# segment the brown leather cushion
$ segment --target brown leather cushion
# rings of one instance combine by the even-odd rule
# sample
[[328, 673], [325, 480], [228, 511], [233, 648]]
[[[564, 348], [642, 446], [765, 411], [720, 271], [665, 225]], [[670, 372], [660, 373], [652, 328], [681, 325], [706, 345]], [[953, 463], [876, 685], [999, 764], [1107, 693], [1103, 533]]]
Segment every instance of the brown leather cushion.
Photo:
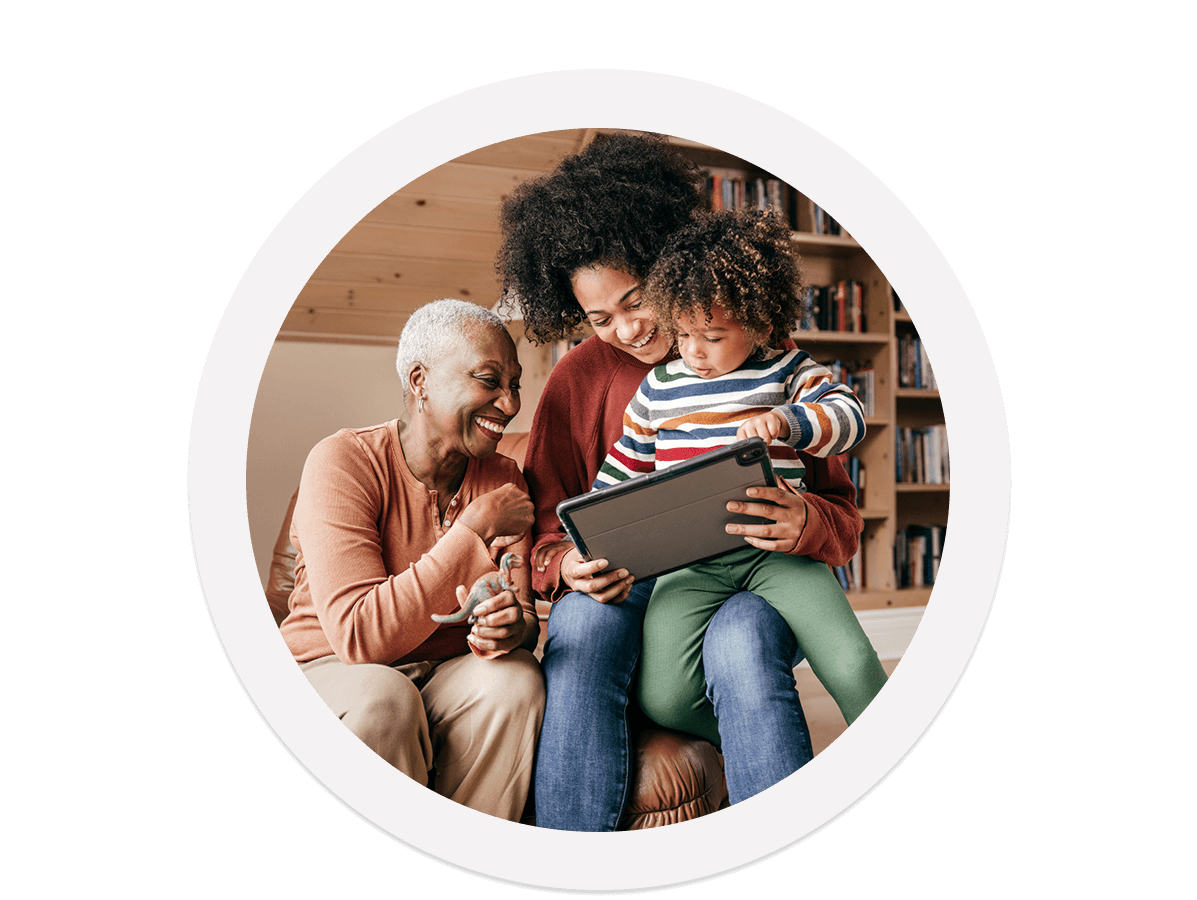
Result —
[[[638, 730], [635, 769], [631, 794], [620, 826], [620, 830], [633, 830], [675, 823], [708, 814], [726, 806], [728, 797], [721, 760], [713, 745], [696, 737], [646, 726]], [[289, 531], [297, 495], [297, 491], [291, 499], [275, 544], [266, 586], [266, 597], [277, 624], [287, 615], [289, 597], [293, 588], [296, 551], [290, 540]], [[527, 433], [504, 434], [498, 450], [523, 465], [528, 437]]]
[[637, 750], [636, 781], [619, 830], [636, 830], [681, 822], [714, 812], [726, 805], [727, 791], [720, 757], [713, 745], [706, 741], [678, 732], [650, 728], [640, 731]]
[[290, 541], [289, 530], [295, 507], [298, 491], [296, 491], [291, 498], [272, 552], [272, 560], [268, 571], [265, 592], [270, 609], [277, 625], [281, 625], [289, 610], [289, 598], [294, 586], [294, 578], [297, 551]]

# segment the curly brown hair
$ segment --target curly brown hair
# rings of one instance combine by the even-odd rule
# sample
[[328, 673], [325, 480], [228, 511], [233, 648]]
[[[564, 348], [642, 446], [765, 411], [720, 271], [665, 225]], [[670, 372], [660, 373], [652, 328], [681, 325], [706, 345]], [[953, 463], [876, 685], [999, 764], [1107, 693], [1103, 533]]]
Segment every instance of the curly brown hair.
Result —
[[667, 334], [676, 335], [676, 320], [682, 314], [711, 316], [712, 305], [718, 303], [732, 320], [741, 326], [758, 345], [778, 344], [794, 330], [800, 316], [802, 295], [805, 290], [800, 260], [786, 221], [776, 210], [738, 209], [702, 213], [670, 238], [643, 284], [642, 298]]
[[704, 176], [697, 166], [658, 135], [616, 133], [598, 136], [583, 151], [562, 161], [552, 172], [521, 184], [503, 204], [500, 215], [502, 238], [495, 265], [501, 279], [504, 309], [518, 305], [528, 332], [537, 343], [562, 339], [577, 330], [585, 316], [573, 293], [570, 276], [584, 266], [605, 265], [644, 279], [670, 235], [686, 222], [702, 203]]

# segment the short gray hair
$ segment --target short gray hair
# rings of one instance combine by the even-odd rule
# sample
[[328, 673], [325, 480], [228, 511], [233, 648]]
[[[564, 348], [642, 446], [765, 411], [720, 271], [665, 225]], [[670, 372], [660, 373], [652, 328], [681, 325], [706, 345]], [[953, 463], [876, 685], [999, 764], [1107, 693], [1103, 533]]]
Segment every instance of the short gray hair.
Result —
[[402, 384], [404, 405], [408, 402], [410, 387], [408, 373], [414, 364], [422, 364], [427, 368], [431, 362], [444, 357], [464, 338], [471, 323], [486, 325], [506, 333], [506, 325], [497, 314], [476, 304], [456, 299], [443, 299], [426, 304], [415, 311], [404, 326], [399, 340], [396, 361], [396, 368]]

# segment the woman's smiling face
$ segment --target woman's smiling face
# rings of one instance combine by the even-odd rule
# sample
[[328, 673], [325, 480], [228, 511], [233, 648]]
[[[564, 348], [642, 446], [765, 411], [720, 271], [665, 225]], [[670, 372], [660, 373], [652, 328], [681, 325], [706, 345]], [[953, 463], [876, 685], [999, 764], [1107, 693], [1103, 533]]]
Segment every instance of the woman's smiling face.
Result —
[[519, 380], [522, 372], [513, 342], [505, 331], [481, 326], [468, 329], [452, 352], [432, 364], [423, 379], [427, 394], [424, 414], [429, 417], [429, 438], [442, 440], [445, 452], [455, 451], [470, 457], [484, 458], [493, 455], [506, 427], [521, 408]]
[[652, 313], [642, 305], [640, 295], [641, 281], [630, 274], [607, 266], [598, 265], [579, 269], [570, 277], [573, 292], [587, 319], [600, 339], [644, 363], [653, 364], [660, 362], [670, 351], [673, 343], [662, 334]]

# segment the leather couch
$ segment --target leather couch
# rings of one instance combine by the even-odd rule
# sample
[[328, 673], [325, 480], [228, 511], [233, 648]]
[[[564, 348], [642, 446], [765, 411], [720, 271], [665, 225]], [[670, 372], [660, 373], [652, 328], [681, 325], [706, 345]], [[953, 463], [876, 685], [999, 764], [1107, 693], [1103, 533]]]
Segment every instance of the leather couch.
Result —
[[[711, 813], [727, 805], [727, 791], [720, 756], [712, 744], [695, 737], [655, 727], [645, 721], [637, 721], [638, 711], [633, 708], [635, 755], [632, 790], [619, 830], [632, 830], [676, 823]], [[266, 587], [266, 597], [276, 622], [281, 623], [288, 610], [288, 599], [294, 584], [295, 550], [288, 535], [295, 502], [293, 494], [275, 544]], [[527, 443], [527, 433], [505, 434], [499, 450], [522, 465]], [[523, 821], [534, 823], [530, 814]], [[542, 643], [545, 627], [542, 621]]]

